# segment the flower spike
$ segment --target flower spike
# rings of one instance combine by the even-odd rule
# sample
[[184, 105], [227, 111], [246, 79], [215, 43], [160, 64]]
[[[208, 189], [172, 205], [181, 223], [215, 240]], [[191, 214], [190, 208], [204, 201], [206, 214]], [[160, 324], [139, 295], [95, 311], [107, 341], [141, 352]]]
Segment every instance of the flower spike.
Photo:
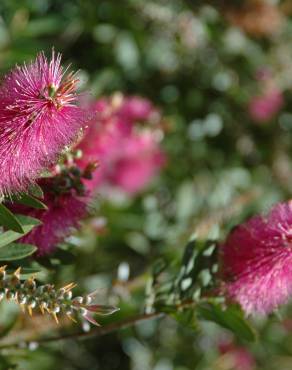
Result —
[[52, 284], [38, 285], [35, 280], [35, 274], [28, 279], [23, 281], [20, 280], [21, 270], [20, 266], [12, 275], [5, 275], [6, 266], [0, 267], [0, 299], [6, 298], [8, 300], [12, 300], [21, 307], [24, 314], [26, 309], [31, 317], [35, 308], [39, 309], [43, 316], [46, 312], [53, 317], [57, 324], [59, 323], [58, 314], [65, 314], [71, 321], [76, 322], [73, 315], [80, 315], [92, 324], [99, 326], [99, 324], [93, 318], [92, 313], [101, 314], [101, 315], [114, 313], [118, 310], [116, 307], [90, 304], [92, 300], [91, 294], [83, 296], [72, 297], [72, 289], [76, 287], [76, 284], [72, 282], [57, 290]]

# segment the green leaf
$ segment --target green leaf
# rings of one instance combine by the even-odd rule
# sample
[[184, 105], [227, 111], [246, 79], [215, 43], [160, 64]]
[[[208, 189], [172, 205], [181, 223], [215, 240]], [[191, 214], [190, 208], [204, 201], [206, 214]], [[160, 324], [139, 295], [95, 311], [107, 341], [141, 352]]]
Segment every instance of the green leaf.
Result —
[[0, 261], [9, 261], [21, 259], [26, 257], [29, 256], [34, 253], [37, 249], [34, 245], [17, 243], [12, 243], [1, 248], [0, 251]]
[[43, 199], [44, 198], [44, 194], [42, 188], [37, 184], [33, 184], [35, 185], [31, 185], [29, 189], [29, 193], [33, 196], [37, 198]]
[[1, 248], [17, 240], [22, 237], [28, 233], [35, 227], [41, 225], [41, 222], [38, 220], [29, 216], [17, 215], [17, 218], [20, 223], [24, 232], [20, 233], [10, 230], [0, 234], [0, 248]]
[[182, 261], [182, 263], [183, 265], [187, 265], [189, 261], [193, 256], [196, 245], [196, 241], [194, 240], [192, 240], [186, 245], [183, 256]]
[[42, 209], [44, 210], [48, 209], [46, 205], [44, 203], [30, 195], [25, 193], [22, 193], [21, 195], [14, 197], [15, 202], [34, 208], [38, 209]]
[[177, 311], [171, 314], [172, 317], [183, 326], [193, 330], [197, 330], [198, 329], [196, 317], [194, 309], [188, 309], [181, 312], [177, 312]]
[[159, 276], [167, 267], [167, 263], [162, 258], [158, 260], [154, 263], [152, 270], [153, 275], [155, 278]]
[[26, 230], [27, 227], [32, 226], [38, 226], [42, 224], [43, 223], [39, 220], [33, 217], [19, 214], [15, 215], [21, 224], [24, 230]]
[[15, 325], [17, 321], [15, 314], [8, 322], [6, 322], [4, 326], [1, 326], [0, 331], [0, 338], [2, 338], [6, 336], [13, 328]]
[[14, 231], [20, 233], [24, 233], [24, 231], [21, 224], [15, 215], [1, 203], [0, 204], [0, 225], [4, 226], [6, 228]]
[[199, 318], [217, 323], [218, 325], [231, 331], [237, 336], [247, 341], [255, 341], [256, 337], [256, 334], [254, 330], [245, 319], [240, 309], [236, 306], [230, 306], [224, 310], [217, 304], [210, 303], [206, 304], [202, 304], [198, 306], [197, 311]]
[[18, 365], [16, 364], [12, 364], [10, 361], [9, 356], [6, 356], [0, 355], [0, 370], [5, 370], [9, 369], [10, 370], [17, 369]]

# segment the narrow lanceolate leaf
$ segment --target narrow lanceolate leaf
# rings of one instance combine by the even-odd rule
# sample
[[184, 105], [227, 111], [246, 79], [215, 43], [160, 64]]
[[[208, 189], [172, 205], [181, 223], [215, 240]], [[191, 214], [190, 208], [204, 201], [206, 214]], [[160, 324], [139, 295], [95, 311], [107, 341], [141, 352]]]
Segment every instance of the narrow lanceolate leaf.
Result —
[[15, 215], [7, 208], [1, 203], [0, 204], [0, 225], [4, 226], [6, 228], [14, 231], [20, 233], [24, 233], [24, 231], [21, 224]]
[[[0, 330], [0, 338], [2, 338], [6, 336], [11, 330], [15, 325], [17, 321], [15, 315], [13, 315], [11, 319], [7, 322], [6, 321], [4, 325]], [[1, 370], [1, 366], [0, 368]], [[1, 363], [2, 365], [2, 362]]]
[[26, 257], [29, 256], [34, 253], [37, 249], [35, 246], [28, 244], [15, 243], [11, 243], [11, 244], [5, 246], [0, 249], [0, 260], [3, 261], [7, 261], [18, 260]]
[[39, 185], [35, 183], [36, 184], [31, 185], [29, 188], [29, 193], [33, 196], [37, 198], [42, 199], [44, 198], [44, 194], [42, 189]]
[[29, 232], [35, 227], [41, 225], [41, 222], [38, 220], [29, 216], [17, 215], [17, 218], [20, 223], [22, 227], [23, 231], [22, 233], [14, 232], [16, 231], [9, 230], [0, 234], [0, 249], [5, 246], [19, 239]]
[[178, 323], [184, 327], [194, 330], [196, 330], [198, 329], [197, 320], [195, 313], [195, 311], [192, 307], [191, 309], [188, 309], [181, 312], [176, 311], [178, 310], [172, 312], [171, 315]]
[[245, 319], [242, 313], [238, 307], [234, 306], [230, 306], [226, 309], [222, 309], [220, 305], [216, 304], [209, 303], [207, 304], [203, 304], [198, 307], [197, 310], [199, 317], [200, 318], [217, 323], [219, 325], [231, 331], [240, 338], [249, 341], [254, 341], [256, 338], [256, 334], [254, 330]]
[[29, 207], [46, 210], [47, 208], [47, 207], [44, 203], [32, 196], [26, 193], [23, 193], [12, 199], [17, 203], [19, 203]]

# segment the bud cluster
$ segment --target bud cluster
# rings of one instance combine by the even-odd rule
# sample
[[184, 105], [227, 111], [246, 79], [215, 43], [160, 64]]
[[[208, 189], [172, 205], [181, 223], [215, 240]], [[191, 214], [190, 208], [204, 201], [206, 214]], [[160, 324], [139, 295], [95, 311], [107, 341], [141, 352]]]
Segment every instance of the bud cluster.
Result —
[[99, 325], [92, 316], [92, 313], [107, 315], [111, 314], [117, 311], [116, 307], [91, 304], [95, 296], [95, 292], [88, 295], [73, 297], [72, 290], [76, 285], [75, 283], [71, 283], [61, 288], [57, 289], [52, 284], [38, 285], [37, 284], [34, 276], [26, 280], [22, 281], [20, 280], [21, 268], [19, 268], [11, 275], [6, 274], [6, 266], [2, 266], [0, 269], [0, 299], [14, 300], [21, 307], [24, 312], [27, 308], [29, 314], [32, 316], [33, 309], [39, 309], [42, 314], [48, 313], [53, 316], [56, 322], [58, 323], [58, 314], [64, 314], [73, 321], [76, 322], [74, 316], [80, 315], [88, 321], [95, 325]]
[[92, 174], [96, 169], [98, 165], [97, 162], [89, 162], [84, 169], [79, 168], [75, 163], [74, 153], [69, 153], [72, 154], [70, 160], [72, 161], [67, 161], [63, 164], [58, 164], [54, 169], [54, 175], [51, 177], [40, 179], [39, 184], [41, 185], [45, 192], [53, 193], [58, 196], [63, 194], [67, 194], [74, 190], [78, 196], [86, 196], [86, 190], [83, 179], [89, 180], [92, 179]]

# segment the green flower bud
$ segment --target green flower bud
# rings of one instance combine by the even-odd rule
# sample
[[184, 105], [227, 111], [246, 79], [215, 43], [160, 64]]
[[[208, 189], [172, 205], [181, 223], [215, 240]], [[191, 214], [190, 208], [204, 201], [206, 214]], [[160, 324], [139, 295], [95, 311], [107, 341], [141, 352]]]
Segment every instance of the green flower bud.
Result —
[[85, 316], [87, 313], [88, 312], [87, 309], [83, 308], [85, 307], [81, 307], [80, 306], [79, 311], [82, 316]]

